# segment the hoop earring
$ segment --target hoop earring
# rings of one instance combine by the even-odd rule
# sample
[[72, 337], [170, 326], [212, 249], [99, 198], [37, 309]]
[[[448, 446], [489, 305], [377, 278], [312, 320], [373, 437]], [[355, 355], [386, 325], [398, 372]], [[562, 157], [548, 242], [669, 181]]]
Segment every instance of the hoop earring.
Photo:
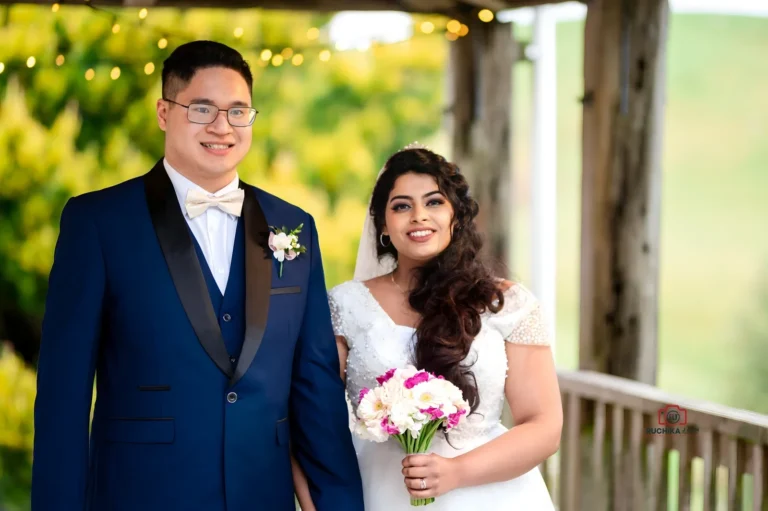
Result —
[[382, 246], [383, 247], [387, 247], [391, 244], [389, 243], [385, 244], [383, 239], [384, 233], [380, 234], [380, 238], [379, 239]]

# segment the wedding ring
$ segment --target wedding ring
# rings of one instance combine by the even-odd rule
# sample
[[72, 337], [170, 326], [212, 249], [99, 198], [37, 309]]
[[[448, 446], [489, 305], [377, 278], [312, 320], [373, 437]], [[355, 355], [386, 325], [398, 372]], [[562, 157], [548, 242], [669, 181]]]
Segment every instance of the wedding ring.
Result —
[[421, 490], [425, 490], [427, 487], [426, 483], [424, 478], [421, 478], [420, 482]]

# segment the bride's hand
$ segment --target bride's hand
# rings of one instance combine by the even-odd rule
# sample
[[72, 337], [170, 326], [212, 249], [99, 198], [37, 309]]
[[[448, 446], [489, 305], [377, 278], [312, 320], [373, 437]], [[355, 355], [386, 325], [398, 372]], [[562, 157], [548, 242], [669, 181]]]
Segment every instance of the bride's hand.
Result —
[[457, 488], [459, 482], [457, 462], [454, 458], [447, 458], [433, 454], [415, 454], [407, 456], [402, 462], [403, 466], [402, 472], [405, 477], [405, 484], [412, 498], [426, 498], [439, 496]]

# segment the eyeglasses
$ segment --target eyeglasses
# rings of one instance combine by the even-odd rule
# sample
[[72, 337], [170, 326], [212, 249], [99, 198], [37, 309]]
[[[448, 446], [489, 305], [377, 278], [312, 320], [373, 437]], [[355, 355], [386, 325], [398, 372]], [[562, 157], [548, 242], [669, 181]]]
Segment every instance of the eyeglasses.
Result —
[[209, 104], [193, 103], [188, 105], [184, 105], [169, 99], [163, 98], [164, 100], [187, 109], [187, 117], [190, 122], [198, 124], [210, 124], [214, 122], [220, 112], [226, 112], [229, 124], [234, 127], [246, 127], [252, 125], [258, 112], [256, 109], [247, 107], [239, 106], [233, 107], [229, 109], [221, 109], [214, 105]]

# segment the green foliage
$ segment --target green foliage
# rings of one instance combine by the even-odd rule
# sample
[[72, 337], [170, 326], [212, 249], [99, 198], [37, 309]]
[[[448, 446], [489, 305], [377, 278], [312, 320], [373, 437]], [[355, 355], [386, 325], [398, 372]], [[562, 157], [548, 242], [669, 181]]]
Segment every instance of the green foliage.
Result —
[[0, 507], [9, 511], [17, 509], [28, 509], [31, 480], [32, 449], [33, 441], [33, 414], [35, 394], [35, 375], [9, 347], [0, 345]]

